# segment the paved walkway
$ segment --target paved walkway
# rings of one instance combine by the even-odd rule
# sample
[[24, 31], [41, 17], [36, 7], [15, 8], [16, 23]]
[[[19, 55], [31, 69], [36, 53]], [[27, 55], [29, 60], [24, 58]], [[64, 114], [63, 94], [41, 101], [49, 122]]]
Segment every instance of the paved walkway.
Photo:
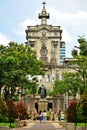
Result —
[[64, 130], [66, 129], [58, 124], [60, 123], [55, 122], [57, 123], [53, 122], [41, 122], [43, 123], [37, 122], [31, 122], [33, 123], [29, 123], [26, 127], [15, 128], [10, 130]]

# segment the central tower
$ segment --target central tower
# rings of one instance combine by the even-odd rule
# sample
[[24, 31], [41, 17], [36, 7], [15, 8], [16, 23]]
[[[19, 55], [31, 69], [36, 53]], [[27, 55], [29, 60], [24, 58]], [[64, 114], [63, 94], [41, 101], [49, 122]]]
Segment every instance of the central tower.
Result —
[[49, 13], [47, 13], [45, 5], [47, 4], [44, 2], [43, 1], [43, 6], [41, 11], [42, 12], [38, 14], [38, 18], [41, 19], [41, 23], [40, 25], [32, 26], [27, 26], [26, 34], [26, 38], [27, 40], [26, 45], [30, 46], [32, 49], [36, 51], [37, 55], [37, 59], [43, 61], [43, 62], [45, 66], [43, 69], [46, 71], [46, 74], [43, 79], [40, 80], [40, 84], [44, 84], [47, 88], [47, 89], [51, 89], [52, 91], [53, 85], [54, 80], [58, 78], [60, 74], [59, 75], [60, 68], [57, 67], [60, 66], [63, 64], [63, 60], [65, 57], [65, 42], [61, 41], [62, 37], [62, 31], [60, 26], [56, 26], [48, 25], [47, 23], [47, 19], [51, 18], [50, 17]]
[[41, 19], [41, 23], [40, 25], [32, 26], [28, 26], [26, 32], [27, 45], [29, 45], [32, 49], [36, 50], [37, 54], [37, 58], [40, 60], [42, 60], [46, 63], [45, 64], [55, 65], [59, 65], [63, 63], [63, 59], [65, 58], [65, 42], [61, 41], [62, 37], [62, 31], [60, 26], [56, 26], [48, 25], [47, 23], [47, 19], [49, 19], [49, 13], [47, 13], [45, 6], [45, 4], [47, 3], [43, 2], [43, 7], [41, 13], [39, 13], [38, 18]]

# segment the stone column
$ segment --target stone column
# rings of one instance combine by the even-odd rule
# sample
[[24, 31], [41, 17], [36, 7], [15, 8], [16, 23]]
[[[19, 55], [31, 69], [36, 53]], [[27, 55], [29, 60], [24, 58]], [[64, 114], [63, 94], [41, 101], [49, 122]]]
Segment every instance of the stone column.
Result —
[[55, 98], [57, 97], [53, 98], [53, 111], [54, 113], [57, 112], [57, 98]]
[[24, 100], [25, 103], [29, 112], [30, 110], [31, 112], [30, 107], [31, 103], [30, 105], [31, 97], [30, 95], [27, 95]]

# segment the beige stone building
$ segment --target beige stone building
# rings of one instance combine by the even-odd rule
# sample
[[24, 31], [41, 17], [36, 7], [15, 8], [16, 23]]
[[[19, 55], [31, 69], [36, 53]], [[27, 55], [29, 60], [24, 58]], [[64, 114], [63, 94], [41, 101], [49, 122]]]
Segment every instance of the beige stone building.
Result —
[[[50, 92], [53, 88], [54, 81], [57, 79], [62, 79], [62, 72], [73, 71], [73, 70], [64, 65], [65, 52], [66, 46], [65, 48], [65, 43], [66, 42], [62, 41], [62, 31], [61, 26], [56, 26], [48, 25], [47, 23], [47, 19], [51, 18], [50, 17], [49, 13], [47, 13], [45, 5], [47, 3], [43, 2], [43, 5], [41, 13], [39, 13], [38, 17], [41, 21], [40, 25], [32, 26], [27, 26], [26, 35], [26, 41], [27, 39], [26, 45], [28, 45], [34, 50], [37, 52], [37, 59], [43, 61], [45, 66], [43, 69], [45, 71], [45, 75], [44, 77], [38, 76], [39, 84], [39, 86], [44, 85], [46, 89], [46, 91], [50, 90]], [[47, 110], [51, 109], [55, 112], [59, 111], [58, 110], [58, 109], [62, 109], [63, 110], [66, 104], [65, 105], [65, 101], [64, 96], [51, 97], [47, 96], [44, 102], [44, 103], [40, 100], [40, 96], [38, 95], [34, 95], [34, 96], [29, 95], [27, 96], [26, 97], [27, 101], [26, 101], [28, 105], [28, 109], [31, 110], [35, 108], [38, 112], [40, 109], [45, 110], [43, 109]]]

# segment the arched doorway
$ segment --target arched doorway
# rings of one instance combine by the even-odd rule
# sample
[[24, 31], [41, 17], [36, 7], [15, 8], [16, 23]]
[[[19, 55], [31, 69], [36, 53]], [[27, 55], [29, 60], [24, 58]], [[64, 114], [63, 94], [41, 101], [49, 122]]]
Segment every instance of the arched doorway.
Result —
[[38, 113], [38, 103], [35, 103], [35, 108]]
[[53, 103], [51, 102], [52, 103], [48, 103], [48, 112], [50, 109], [53, 110]]

